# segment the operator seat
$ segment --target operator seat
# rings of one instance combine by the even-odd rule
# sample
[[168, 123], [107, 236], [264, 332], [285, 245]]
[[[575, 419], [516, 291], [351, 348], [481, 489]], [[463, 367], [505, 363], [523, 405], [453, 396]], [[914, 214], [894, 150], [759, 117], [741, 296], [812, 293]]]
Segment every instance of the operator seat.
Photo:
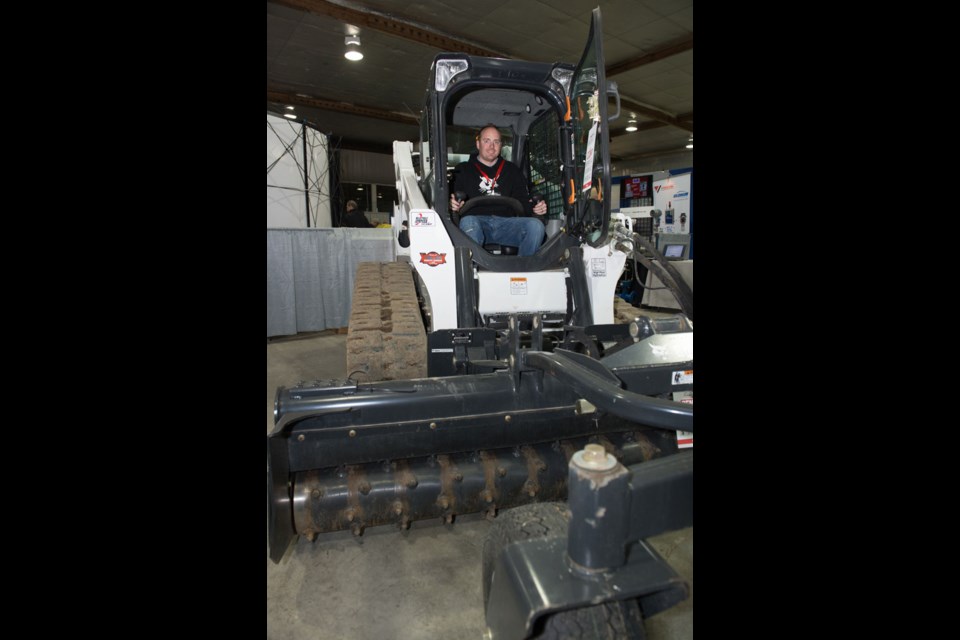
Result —
[[518, 255], [519, 246], [503, 245], [495, 243], [484, 243], [483, 248], [491, 254], [506, 255]]

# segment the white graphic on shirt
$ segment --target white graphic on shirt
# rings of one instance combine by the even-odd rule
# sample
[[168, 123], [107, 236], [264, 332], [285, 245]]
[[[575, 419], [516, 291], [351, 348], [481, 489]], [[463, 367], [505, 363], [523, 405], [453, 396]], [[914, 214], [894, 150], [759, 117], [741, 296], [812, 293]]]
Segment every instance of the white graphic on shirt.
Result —
[[481, 195], [500, 195], [497, 189], [498, 186], [496, 180], [481, 176], [479, 188]]

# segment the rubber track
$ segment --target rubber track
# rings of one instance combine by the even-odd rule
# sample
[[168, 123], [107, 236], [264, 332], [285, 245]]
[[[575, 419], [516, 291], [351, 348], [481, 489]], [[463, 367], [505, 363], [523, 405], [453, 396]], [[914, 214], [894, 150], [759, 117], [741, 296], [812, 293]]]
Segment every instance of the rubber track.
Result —
[[371, 381], [421, 378], [427, 376], [426, 362], [427, 348], [426, 334], [421, 315], [411, 268], [408, 264], [397, 262], [383, 263], [365, 262], [359, 264], [356, 274], [346, 345], [348, 376], [357, 381]]
[[637, 317], [642, 314], [641, 310], [635, 307], [625, 300], [617, 296], [614, 299], [615, 304], [614, 309], [614, 324], [629, 324]]

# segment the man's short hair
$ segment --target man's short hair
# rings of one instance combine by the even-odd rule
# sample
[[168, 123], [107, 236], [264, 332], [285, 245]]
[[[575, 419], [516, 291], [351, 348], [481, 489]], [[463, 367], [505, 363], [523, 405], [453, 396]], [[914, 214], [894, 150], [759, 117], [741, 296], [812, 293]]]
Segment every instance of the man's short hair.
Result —
[[496, 129], [502, 140], [502, 134], [496, 124], [489, 123], [480, 127], [477, 131], [475, 137], [475, 139], [479, 142], [482, 131], [488, 128], [492, 128]]
[[348, 200], [346, 204], [346, 208], [349, 209], [351, 208], [351, 204], [353, 209], [358, 209], [358, 205], [356, 201], [354, 200]]

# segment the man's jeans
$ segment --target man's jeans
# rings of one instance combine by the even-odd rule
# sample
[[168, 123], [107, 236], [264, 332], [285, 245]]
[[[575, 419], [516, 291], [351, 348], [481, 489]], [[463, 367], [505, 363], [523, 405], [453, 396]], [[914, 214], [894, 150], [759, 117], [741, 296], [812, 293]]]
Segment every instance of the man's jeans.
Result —
[[460, 229], [473, 240], [482, 246], [485, 242], [518, 247], [518, 256], [529, 256], [535, 253], [541, 244], [545, 234], [545, 226], [539, 219], [530, 217], [503, 217], [488, 215], [477, 216], [469, 215], [460, 220]]

